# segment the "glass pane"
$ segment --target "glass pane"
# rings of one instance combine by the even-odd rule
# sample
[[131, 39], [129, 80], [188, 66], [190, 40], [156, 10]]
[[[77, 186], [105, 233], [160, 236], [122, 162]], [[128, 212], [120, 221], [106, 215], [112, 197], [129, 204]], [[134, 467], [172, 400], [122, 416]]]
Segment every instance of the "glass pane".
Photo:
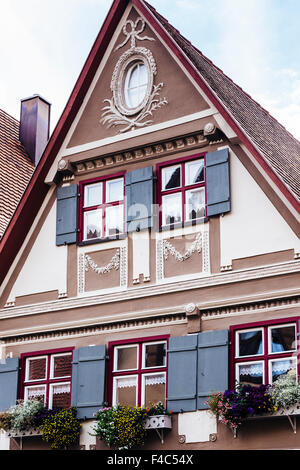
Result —
[[50, 407], [53, 408], [68, 408], [70, 404], [71, 392], [71, 390], [70, 383], [64, 383], [62, 384], [55, 384], [51, 385], [51, 392], [52, 402], [50, 403]]
[[129, 69], [126, 77], [125, 84], [125, 102], [129, 108], [134, 108], [141, 104], [146, 94], [148, 81], [148, 74], [146, 66], [141, 62], [137, 62]]
[[52, 359], [51, 376], [53, 378], [57, 378], [71, 376], [72, 368], [72, 354], [62, 354], [64, 355], [60, 355], [52, 356], [51, 361]]
[[47, 360], [45, 357], [38, 357], [40, 358], [35, 358], [27, 359], [27, 370], [26, 379], [27, 381], [42, 380], [46, 378], [46, 374]]
[[192, 190], [186, 191], [186, 220], [191, 220], [201, 218], [205, 216], [205, 192], [204, 188], [200, 188], [202, 189]]
[[87, 185], [84, 188], [84, 206], [86, 207], [90, 207], [102, 204], [102, 183], [97, 183], [93, 184]]
[[179, 188], [181, 185], [181, 167], [182, 166], [178, 165], [177, 166], [173, 166], [162, 169], [162, 191], [166, 190]]
[[129, 377], [119, 378], [115, 379], [114, 401], [114, 405], [119, 403], [124, 405], [133, 406], [137, 405], [137, 376], [127, 376]]
[[158, 367], [163, 366], [165, 365], [166, 351], [166, 343], [156, 343], [158, 344], [152, 343], [154, 344], [148, 344], [144, 345], [144, 352], [145, 356], [144, 361], [144, 367]]
[[281, 352], [295, 350], [296, 346], [296, 336], [295, 325], [291, 325], [287, 326], [281, 326], [283, 327], [278, 326], [274, 328], [271, 328], [271, 352]]
[[204, 160], [202, 159], [186, 163], [185, 173], [185, 177], [186, 181], [185, 184], [188, 185], [204, 182]]
[[263, 364], [261, 361], [260, 363], [244, 364], [239, 364], [238, 367], [238, 372], [237, 377], [239, 382], [245, 384], [256, 386], [263, 384]]
[[181, 193], [177, 193], [163, 196], [162, 201], [162, 225], [168, 225], [172, 224], [182, 221], [182, 198]]
[[92, 210], [94, 211], [85, 212], [84, 215], [84, 239], [86, 240], [90, 239], [99, 238], [102, 236], [101, 223], [102, 225], [102, 210]]
[[124, 211], [123, 204], [119, 205], [113, 206], [106, 208], [106, 235], [108, 236], [123, 233], [124, 229], [123, 216], [124, 218]]
[[113, 202], [123, 200], [124, 196], [123, 183], [123, 177], [122, 179], [118, 179], [109, 181], [107, 181], [106, 186], [106, 202]]
[[136, 369], [137, 367], [138, 347], [136, 346], [132, 346], [128, 347], [118, 348], [116, 350], [116, 359], [115, 370], [121, 371], [123, 370], [127, 370]]
[[25, 392], [24, 399], [27, 400], [32, 399], [36, 400], [40, 400], [43, 403], [45, 403], [45, 386], [33, 386], [31, 387], [25, 387]]
[[251, 356], [255, 355], [262, 354], [263, 350], [262, 349], [262, 330], [257, 330], [253, 331], [243, 332], [238, 333], [238, 356]]
[[146, 407], [156, 403], [161, 402], [165, 403], [165, 399], [166, 377], [164, 373], [162, 374], [145, 375], [143, 378], [144, 380], [144, 406]]
[[288, 374], [294, 373], [295, 377], [296, 375], [296, 359], [292, 358], [288, 359], [285, 359], [277, 361], [270, 361], [271, 363], [271, 384], [275, 381], [281, 376]]

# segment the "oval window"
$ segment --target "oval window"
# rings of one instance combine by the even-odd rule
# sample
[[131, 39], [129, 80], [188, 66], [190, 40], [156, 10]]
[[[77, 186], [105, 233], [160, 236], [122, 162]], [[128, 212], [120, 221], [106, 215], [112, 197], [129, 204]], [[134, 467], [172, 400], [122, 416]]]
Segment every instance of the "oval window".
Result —
[[135, 61], [129, 68], [126, 75], [124, 87], [124, 97], [126, 106], [130, 109], [134, 109], [138, 107], [143, 101], [147, 93], [148, 87], [149, 78], [148, 74], [148, 70], [146, 66], [143, 61]]

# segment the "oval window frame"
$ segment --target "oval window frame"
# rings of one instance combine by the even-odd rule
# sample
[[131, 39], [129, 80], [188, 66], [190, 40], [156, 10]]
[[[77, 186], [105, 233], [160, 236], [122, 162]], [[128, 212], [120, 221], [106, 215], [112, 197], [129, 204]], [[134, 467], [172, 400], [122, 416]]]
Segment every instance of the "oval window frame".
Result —
[[[153, 86], [154, 76], [156, 73], [156, 64], [151, 52], [147, 49], [143, 48], [135, 48], [127, 51], [123, 54], [116, 65], [111, 82], [111, 89], [113, 93], [114, 102], [119, 112], [124, 115], [128, 116], [132, 116], [140, 112], [146, 105], [149, 100]], [[127, 74], [136, 62], [142, 62], [146, 67], [148, 78], [147, 88], [143, 99], [135, 108], [131, 108], [126, 104], [125, 91], [125, 85]]]

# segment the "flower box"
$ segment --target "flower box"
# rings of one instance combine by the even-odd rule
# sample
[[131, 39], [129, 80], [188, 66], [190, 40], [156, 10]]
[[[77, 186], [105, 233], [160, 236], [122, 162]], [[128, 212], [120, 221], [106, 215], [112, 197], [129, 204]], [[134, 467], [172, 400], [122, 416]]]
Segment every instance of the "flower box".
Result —
[[11, 430], [7, 431], [7, 436], [10, 437], [28, 437], [41, 436], [42, 434], [42, 433], [41, 429], [37, 428], [29, 428], [31, 429], [16, 432]]
[[147, 429], [172, 429], [172, 423], [171, 416], [167, 415], [155, 415], [153, 416], [147, 417], [145, 425], [146, 430]]

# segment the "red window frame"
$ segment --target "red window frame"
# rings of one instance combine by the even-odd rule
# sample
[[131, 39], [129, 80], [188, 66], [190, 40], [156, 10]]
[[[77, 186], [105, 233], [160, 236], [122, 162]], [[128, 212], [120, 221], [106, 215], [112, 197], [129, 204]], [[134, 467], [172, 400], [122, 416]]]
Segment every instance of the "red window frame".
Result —
[[[78, 238], [79, 242], [94, 242], [98, 240], [117, 238], [121, 235], [125, 233], [125, 172], [119, 172], [119, 173], [103, 176], [82, 181], [79, 182], [79, 209], [78, 234]], [[88, 239], [84, 239], [84, 213], [99, 209], [103, 210], [102, 211], [101, 231], [103, 236], [99, 238]], [[123, 232], [119, 234], [106, 236], [106, 209], [113, 206], [117, 206], [119, 205], [123, 205]], [[85, 186], [87, 186], [96, 183], [102, 183], [102, 203], [94, 206], [84, 207], [84, 200]], [[116, 201], [110, 202], [106, 202], [106, 182], [119, 178], [123, 178], [123, 200]]]
[[[113, 341], [108, 344], [108, 349], [109, 363], [108, 368], [109, 372], [108, 377], [108, 402], [111, 407], [113, 403], [113, 387], [114, 377], [120, 377], [138, 375], [138, 381], [137, 406], [141, 406], [142, 396], [142, 375], [147, 374], [162, 372], [166, 373], [166, 381], [165, 388], [167, 392], [168, 376], [168, 357], [167, 352], [169, 335], [162, 335], [160, 336], [146, 337], [127, 340]], [[114, 349], [118, 346], [122, 346], [131, 345], [138, 345], [138, 369], [127, 371], [114, 371]], [[142, 368], [142, 358], [143, 344], [147, 344], [153, 342], [161, 342], [166, 341], [166, 361], [165, 366], [153, 368]]]
[[[288, 318], [257, 322], [236, 325], [230, 326], [230, 358], [229, 379], [230, 387], [234, 388], [237, 382], [236, 371], [236, 365], [242, 363], [259, 362], [263, 362], [264, 381], [265, 385], [269, 383], [269, 361], [272, 360], [296, 357], [296, 366], [298, 381], [300, 377], [300, 366], [298, 358], [299, 356], [299, 317], [288, 317]], [[296, 347], [295, 351], [271, 353], [269, 351], [269, 337], [268, 332], [270, 327], [289, 325], [295, 323], [296, 343]], [[244, 331], [248, 329], [250, 330], [255, 328], [263, 330], [263, 353], [259, 355], [236, 357], [236, 336], [239, 331]]]
[[[194, 223], [198, 220], [203, 220], [201, 219], [196, 219], [186, 220], [185, 207], [186, 195], [186, 191], [198, 188], [203, 187], [205, 191], [205, 214], [204, 219], [208, 218], [207, 217], [206, 206], [207, 197], [206, 190], [206, 153], [193, 154], [194, 155], [173, 160], [157, 164], [156, 167], [158, 185], [157, 186], [157, 200], [159, 207], [159, 227], [163, 226], [162, 223], [162, 206], [163, 196], [170, 194], [181, 193], [182, 199], [181, 203], [182, 205], [181, 210], [182, 220], [173, 224], [165, 225], [165, 227], [171, 227], [174, 225], [182, 225], [186, 223]], [[180, 188], [176, 188], [168, 190], [162, 190], [162, 170], [170, 166], [174, 166], [175, 165], [181, 165], [181, 177], [182, 183]], [[187, 185], [185, 183], [185, 164], [194, 160], [198, 160], [203, 158], [204, 166], [204, 181], [199, 183]]]
[[[72, 371], [70, 377], [60, 378], [51, 378], [50, 375], [51, 356], [59, 354], [71, 353], [73, 359], [73, 353], [74, 347], [70, 348], [64, 348], [49, 350], [45, 350], [26, 353], [21, 354], [20, 359], [20, 368], [21, 368], [19, 384], [19, 395], [20, 399], [24, 399], [25, 395], [25, 387], [33, 386], [46, 385], [45, 402], [45, 406], [49, 407], [50, 385], [63, 382], [70, 382], [70, 392], [72, 388]], [[25, 381], [26, 377], [26, 363], [27, 359], [38, 357], [39, 356], [47, 356], [46, 378], [42, 380]], [[69, 405], [71, 405], [71, 392], [70, 395], [70, 401]]]

